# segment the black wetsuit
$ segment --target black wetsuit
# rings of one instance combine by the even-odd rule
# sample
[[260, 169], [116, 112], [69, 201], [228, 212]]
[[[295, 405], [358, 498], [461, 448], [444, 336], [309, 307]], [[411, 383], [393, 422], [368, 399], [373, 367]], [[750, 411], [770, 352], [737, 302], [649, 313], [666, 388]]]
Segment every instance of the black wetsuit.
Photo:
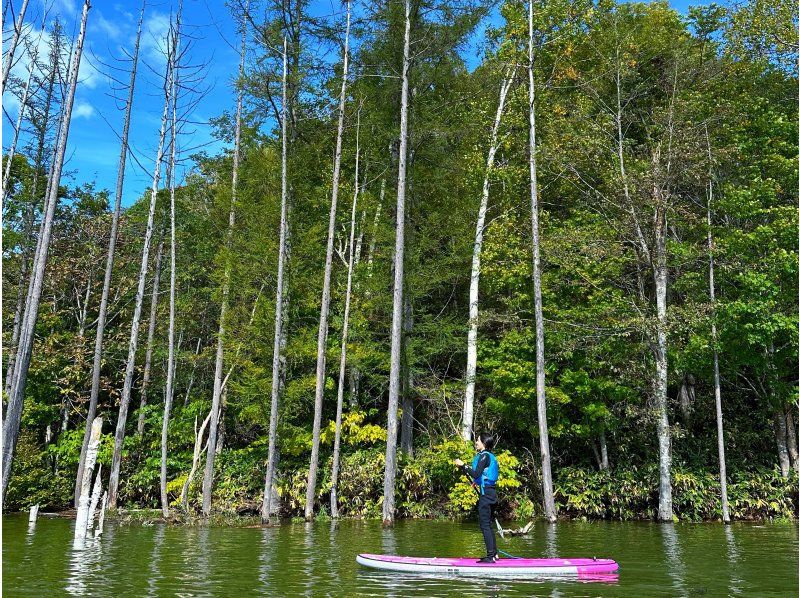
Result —
[[[497, 496], [495, 486], [486, 483], [478, 502], [479, 523], [484, 539], [488, 556], [495, 557], [497, 553], [496, 544], [496, 540], [492, 523], [492, 510], [497, 501]], [[488, 467], [490, 463], [490, 457], [485, 453], [482, 452], [475, 469], [466, 464], [462, 468], [465, 473], [480, 487], [480, 480], [484, 469]]]

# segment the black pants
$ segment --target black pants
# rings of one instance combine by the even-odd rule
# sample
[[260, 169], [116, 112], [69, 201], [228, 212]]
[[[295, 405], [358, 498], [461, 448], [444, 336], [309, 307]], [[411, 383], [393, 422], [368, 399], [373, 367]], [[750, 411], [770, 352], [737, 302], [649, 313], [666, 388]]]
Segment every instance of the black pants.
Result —
[[478, 509], [480, 528], [482, 532], [488, 556], [496, 556], [497, 552], [496, 543], [492, 519], [492, 514], [493, 508], [497, 501], [496, 491], [494, 487], [485, 487], [483, 495], [479, 497]]

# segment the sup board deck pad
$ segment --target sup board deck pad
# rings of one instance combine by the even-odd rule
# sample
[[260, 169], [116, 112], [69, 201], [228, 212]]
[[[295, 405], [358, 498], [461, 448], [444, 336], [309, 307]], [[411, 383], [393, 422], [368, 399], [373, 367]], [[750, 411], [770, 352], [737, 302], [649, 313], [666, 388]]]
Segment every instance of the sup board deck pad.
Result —
[[466, 558], [417, 557], [370, 554], [358, 554], [356, 561], [363, 566], [379, 569], [406, 572], [487, 575], [503, 575], [524, 576], [531, 575], [562, 576], [562, 575], [583, 577], [618, 572], [619, 565], [611, 559], [573, 558], [532, 559], [524, 558], [504, 558], [492, 563], [479, 563], [476, 557]]

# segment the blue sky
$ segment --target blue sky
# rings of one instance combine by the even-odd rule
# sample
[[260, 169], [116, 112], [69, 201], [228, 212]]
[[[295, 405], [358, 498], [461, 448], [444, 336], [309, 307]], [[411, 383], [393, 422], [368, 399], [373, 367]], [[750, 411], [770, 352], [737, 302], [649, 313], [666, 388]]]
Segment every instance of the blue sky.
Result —
[[[71, 123], [65, 172], [75, 183], [94, 182], [98, 187], [113, 190], [116, 181], [123, 113], [120, 109], [127, 91], [117, 89], [106, 74], [110, 70], [102, 64], [118, 64], [124, 49], [132, 52], [141, 0], [93, 0], [88, 20], [86, 45]], [[236, 24], [223, 0], [184, 0], [184, 29], [194, 40], [188, 62], [207, 65], [202, 84], [206, 91], [190, 116], [192, 123], [177, 144], [186, 154], [201, 148], [212, 154], [221, 150], [224, 144], [213, 138], [207, 121], [234, 107], [235, 99], [232, 84], [238, 68], [238, 53], [231, 45], [238, 46]], [[170, 20], [170, 11], [177, 7], [177, 0], [148, 0], [145, 14], [140, 66], [135, 95], [130, 138], [130, 144], [141, 165], [129, 158], [122, 205], [130, 205], [151, 185], [153, 164], [163, 103], [160, 75], [164, 68], [164, 56], [160, 51]], [[31, 0], [25, 20], [33, 42], [39, 39], [43, 17], [50, 19], [59, 14], [68, 34], [77, 33], [83, 0]], [[341, 11], [339, 0], [312, 0], [310, 11], [317, 16], [336, 15]], [[25, 81], [30, 58], [19, 48], [22, 55], [12, 71]], [[3, 96], [4, 107], [10, 117], [16, 121], [18, 105], [10, 93]], [[3, 117], [3, 146], [7, 149], [14, 127], [7, 117]], [[480, 38], [464, 54], [468, 63], [477, 64]], [[683, 0], [669, 3], [683, 13], [690, 4], [704, 4], [701, 0], [690, 2]], [[46, 32], [39, 44], [41, 56], [45, 54]], [[188, 161], [179, 170], [179, 179], [191, 165]], [[127, 82], [129, 75], [123, 71], [115, 76]], [[6, 22], [4, 39], [9, 39], [10, 23]], [[12, 0], [15, 8], [21, 6], [21, 0]]]

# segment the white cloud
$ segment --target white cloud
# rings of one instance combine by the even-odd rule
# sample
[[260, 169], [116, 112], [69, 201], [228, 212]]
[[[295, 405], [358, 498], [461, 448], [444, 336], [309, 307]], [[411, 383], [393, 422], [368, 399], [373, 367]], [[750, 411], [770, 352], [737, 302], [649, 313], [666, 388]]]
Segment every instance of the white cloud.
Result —
[[170, 16], [165, 13], [152, 12], [146, 17], [143, 26], [141, 45], [142, 50], [147, 58], [154, 62], [153, 67], [155, 68], [166, 59], [164, 57], [165, 52], [167, 35], [170, 27]]
[[86, 118], [88, 119], [95, 115], [95, 110], [93, 106], [87, 102], [77, 101], [73, 108], [72, 115], [72, 119]]

